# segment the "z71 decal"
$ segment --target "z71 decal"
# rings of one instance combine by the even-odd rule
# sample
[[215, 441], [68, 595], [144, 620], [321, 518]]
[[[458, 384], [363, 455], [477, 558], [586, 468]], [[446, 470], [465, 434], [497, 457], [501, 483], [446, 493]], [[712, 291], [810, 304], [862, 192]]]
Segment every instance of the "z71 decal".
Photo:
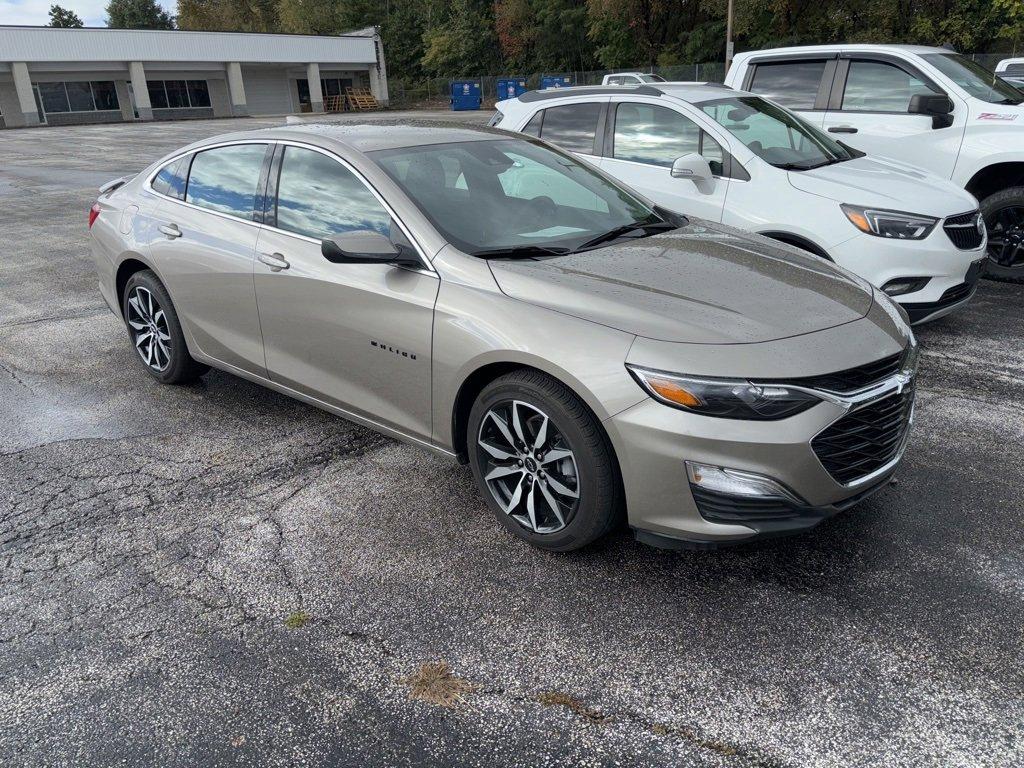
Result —
[[978, 119], [981, 120], [1006, 121], [1012, 121], [1017, 118], [1017, 114], [1007, 113], [997, 113], [986, 112], [979, 114]]

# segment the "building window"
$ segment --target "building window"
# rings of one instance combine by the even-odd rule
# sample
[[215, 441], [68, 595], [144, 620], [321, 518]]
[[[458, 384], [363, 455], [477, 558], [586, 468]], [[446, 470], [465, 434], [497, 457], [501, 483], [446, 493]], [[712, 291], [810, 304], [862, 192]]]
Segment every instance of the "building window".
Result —
[[95, 111], [111, 111], [119, 109], [114, 81], [37, 83], [44, 113], [88, 112]]
[[[353, 87], [353, 80], [349, 78], [321, 78], [321, 91], [325, 104], [333, 99], [337, 104], [336, 108], [340, 108], [346, 92], [346, 88]], [[308, 80], [304, 78], [297, 80], [299, 99], [300, 105], [311, 105]]]
[[211, 106], [207, 80], [149, 80], [147, 84], [151, 105], [153, 109], [207, 108]]

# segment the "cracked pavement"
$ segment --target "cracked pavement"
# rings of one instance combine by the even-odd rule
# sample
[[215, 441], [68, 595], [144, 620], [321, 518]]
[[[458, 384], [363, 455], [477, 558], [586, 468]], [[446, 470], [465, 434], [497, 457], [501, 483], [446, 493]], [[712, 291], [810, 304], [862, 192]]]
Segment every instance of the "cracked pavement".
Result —
[[[214, 371], [195, 387], [161, 387], [146, 375], [97, 291], [86, 239], [86, 214], [98, 186], [198, 137], [279, 121], [245, 120], [0, 131], [0, 197], [5, 215], [0, 281], [0, 764], [15, 766], [419, 765], [828, 766], [1005, 766], [1024, 763], [1024, 570], [1021, 487], [1024, 437], [1024, 287], [983, 282], [971, 307], [919, 331], [923, 352], [915, 433], [896, 483], [863, 505], [800, 537], [720, 552], [668, 553], [638, 545], [623, 531], [580, 553], [559, 556], [533, 550], [502, 532], [476, 493], [468, 470], [226, 374]], [[410, 698], [407, 677], [437, 661], [470, 686], [454, 708]]]

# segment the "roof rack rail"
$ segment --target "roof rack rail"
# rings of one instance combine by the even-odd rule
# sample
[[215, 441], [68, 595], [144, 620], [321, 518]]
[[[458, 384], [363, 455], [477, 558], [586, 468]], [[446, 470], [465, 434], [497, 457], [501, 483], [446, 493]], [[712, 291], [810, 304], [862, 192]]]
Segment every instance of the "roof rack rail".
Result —
[[557, 88], [529, 91], [519, 97], [521, 102], [533, 102], [576, 95], [626, 95], [631, 94], [653, 96], [663, 96], [663, 91], [649, 85], [640, 85], [638, 86], [575, 86], [564, 88]]

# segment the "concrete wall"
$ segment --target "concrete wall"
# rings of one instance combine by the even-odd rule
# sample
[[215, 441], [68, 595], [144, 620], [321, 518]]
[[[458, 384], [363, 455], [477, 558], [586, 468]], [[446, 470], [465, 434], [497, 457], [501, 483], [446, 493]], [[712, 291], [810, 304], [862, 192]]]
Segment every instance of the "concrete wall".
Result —
[[22, 120], [20, 105], [14, 83], [9, 74], [5, 76], [0, 75], [0, 111], [3, 115], [2, 121], [5, 127], [14, 127], [20, 125]]

